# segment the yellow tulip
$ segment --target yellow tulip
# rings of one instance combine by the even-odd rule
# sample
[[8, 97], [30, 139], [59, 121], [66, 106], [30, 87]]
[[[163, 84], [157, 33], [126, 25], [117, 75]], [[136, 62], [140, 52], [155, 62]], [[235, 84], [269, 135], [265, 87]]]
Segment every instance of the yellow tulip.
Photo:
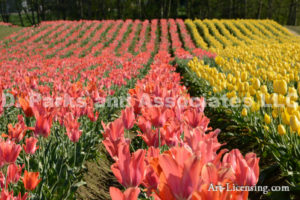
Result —
[[292, 114], [297, 111], [298, 107], [298, 103], [297, 103], [293, 101], [291, 102], [287, 105], [287, 112], [290, 114]]
[[292, 99], [290, 100], [297, 101], [298, 97], [297, 90], [293, 87], [289, 87], [288, 92], [288, 96]]
[[270, 103], [274, 105], [275, 103], [277, 106], [278, 102], [278, 94], [276, 93], [272, 93], [270, 97]]
[[267, 114], [264, 115], [264, 120], [266, 124], [270, 124], [271, 122], [271, 117]]
[[241, 79], [244, 83], [248, 78], [248, 73], [245, 71], [241, 73]]
[[281, 135], [285, 135], [286, 134], [286, 130], [284, 126], [281, 124], [279, 125], [278, 126], [278, 133]]
[[258, 78], [254, 78], [252, 82], [253, 88], [257, 90], [260, 88], [260, 82]]
[[213, 92], [216, 93], [217, 93], [218, 89], [215, 87], [213, 87]]
[[266, 85], [262, 85], [260, 88], [261, 92], [265, 94], [268, 93], [268, 90]]
[[255, 112], [259, 110], [259, 105], [255, 102], [254, 102], [251, 107], [251, 112]]
[[273, 118], [277, 118], [278, 117], [278, 113], [277, 109], [274, 109], [272, 112], [272, 116]]
[[215, 61], [217, 65], [222, 65], [224, 62], [223, 58], [219, 56], [216, 56]]
[[244, 91], [249, 91], [249, 83], [248, 82], [244, 82], [243, 86], [244, 84]]
[[242, 83], [241, 82], [238, 86], [238, 91], [241, 92], [245, 91], [244, 84]]
[[228, 82], [232, 82], [233, 78], [233, 75], [232, 74], [228, 74], [227, 76], [227, 80]]
[[[257, 91], [256, 94], [256, 98], [260, 101], [261, 101], [263, 96], [261, 95], [263, 95], [261, 91]], [[250, 91], [251, 93], [251, 88]]]
[[265, 131], [269, 131], [269, 127], [265, 125], [264, 127]]
[[285, 110], [281, 113], [281, 117], [284, 124], [289, 125], [290, 123], [290, 116], [286, 109], [283, 109]]
[[300, 123], [298, 119], [295, 115], [292, 115], [290, 119], [290, 124], [292, 131], [293, 131], [297, 132], [300, 127]]
[[241, 114], [241, 115], [245, 117], [246, 115], [247, 117], [247, 109], [245, 108], [243, 108]]
[[227, 98], [231, 98], [236, 96], [236, 92], [234, 91], [231, 92], [226, 94]]
[[274, 91], [275, 93], [279, 93], [280, 94], [285, 95], [287, 91], [287, 82], [284, 80], [275, 80], [273, 83]]

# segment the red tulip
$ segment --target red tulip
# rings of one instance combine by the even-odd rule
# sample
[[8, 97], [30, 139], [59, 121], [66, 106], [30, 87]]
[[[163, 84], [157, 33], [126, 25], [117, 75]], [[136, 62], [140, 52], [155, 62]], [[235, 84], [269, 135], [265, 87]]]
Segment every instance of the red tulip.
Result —
[[44, 108], [40, 105], [39, 106], [35, 106], [33, 109], [34, 115], [36, 119], [36, 123], [35, 127], [34, 132], [36, 135], [40, 135], [47, 138], [50, 134], [52, 123], [52, 115], [51, 111], [49, 111]]
[[13, 125], [12, 124], [8, 124], [8, 135], [2, 134], [3, 137], [7, 137], [11, 140], [15, 140], [17, 142], [21, 141], [24, 137], [28, 129], [31, 130], [31, 128], [28, 128], [24, 122], [24, 119], [22, 115], [18, 115], [18, 119], [19, 121], [13, 128]]
[[31, 155], [35, 154], [35, 151], [40, 147], [36, 146], [36, 145], [38, 141], [39, 140], [34, 137], [29, 137], [31, 138], [26, 138], [25, 142], [26, 144], [25, 146], [23, 143], [23, 147], [25, 151], [27, 154], [31, 154]]
[[3, 163], [0, 164], [7, 164], [14, 163], [16, 160], [21, 150], [21, 146], [16, 144], [15, 142], [8, 140], [6, 141], [1, 141], [0, 144], [0, 159]]
[[1, 192], [0, 196], [1, 194], [0, 199], [3, 200], [11, 200], [13, 197], [13, 191], [9, 192], [4, 189], [3, 188]]
[[110, 187], [110, 195], [112, 199], [113, 200], [137, 200], [138, 198], [139, 192], [140, 194], [140, 189], [135, 187], [128, 188], [123, 194], [119, 189], [114, 187]]
[[134, 126], [135, 120], [135, 116], [133, 107], [128, 107], [124, 110], [122, 110], [122, 117], [123, 123], [125, 128], [129, 130], [130, 129]]
[[15, 196], [13, 200], [26, 200], [28, 197], [28, 193], [25, 193], [22, 197], [20, 192], [16, 198]]
[[67, 131], [66, 133], [70, 140], [71, 141], [75, 143], [78, 142], [82, 134], [82, 130], [78, 129], [80, 128], [80, 123], [78, 123], [78, 120], [73, 117], [71, 113], [69, 113], [65, 119], [65, 123], [66, 131]]
[[26, 169], [24, 173], [23, 183], [26, 190], [30, 190], [31, 191], [35, 189], [41, 180], [42, 179], [38, 179], [39, 175], [39, 172], [28, 172]]
[[5, 187], [5, 180], [6, 178], [4, 174], [0, 171], [0, 187], [3, 188]]

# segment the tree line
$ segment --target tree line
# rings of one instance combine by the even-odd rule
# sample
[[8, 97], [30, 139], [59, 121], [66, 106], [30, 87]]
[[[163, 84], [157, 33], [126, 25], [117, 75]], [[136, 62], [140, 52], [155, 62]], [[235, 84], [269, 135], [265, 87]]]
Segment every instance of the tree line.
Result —
[[51, 20], [57, 20], [61, 19], [66, 20], [93, 19], [101, 20], [104, 19], [125, 19], [129, 18], [134, 19], [172, 18], [196, 18], [200, 19], [209, 18], [242, 18], [261, 19], [266, 18], [273, 19], [282, 24], [294, 25], [298, 25], [300, 16], [297, 16], [300, 5], [299, 0], [0, 0], [0, 9], [2, 21], [10, 22], [13, 15], [18, 17], [20, 25], [24, 25], [24, 20], [28, 21], [32, 26], [38, 24], [42, 21]]

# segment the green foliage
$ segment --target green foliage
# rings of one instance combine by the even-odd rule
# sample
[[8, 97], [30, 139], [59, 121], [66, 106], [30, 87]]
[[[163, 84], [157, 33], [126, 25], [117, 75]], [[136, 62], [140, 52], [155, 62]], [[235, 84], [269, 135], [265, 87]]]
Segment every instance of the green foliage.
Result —
[[[282, 24], [299, 25], [300, 17], [299, 13], [299, 1], [293, 0], [244, 0], [240, 1], [226, 0], [175, 0], [87, 0], [89, 1], [79, 0], [75, 1], [71, 0], [61, 0], [57, 1], [51, 0], [47, 1], [43, 0], [15, 0], [14, 4], [9, 1], [1, 0], [0, 2], [8, 2], [10, 8], [9, 13], [1, 12], [2, 20], [18, 25], [28, 26], [33, 25], [41, 21], [62, 19], [66, 20], [95, 19], [99, 20], [104, 19], [142, 19], [165, 18], [197, 18], [201, 19], [208, 18], [245, 18], [262, 19], [266, 18], [273, 19]], [[28, 7], [24, 7], [22, 2], [27, 2]]]

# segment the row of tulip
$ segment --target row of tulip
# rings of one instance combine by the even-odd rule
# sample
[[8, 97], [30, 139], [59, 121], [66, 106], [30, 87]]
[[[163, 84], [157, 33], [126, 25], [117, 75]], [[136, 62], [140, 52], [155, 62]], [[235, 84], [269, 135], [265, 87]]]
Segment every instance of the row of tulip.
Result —
[[210, 20], [197, 20], [193, 21], [188, 19], [184, 22], [190, 30], [190, 32], [197, 46], [202, 48], [207, 49], [214, 51], [214, 49], [220, 49], [223, 47], [232, 46], [236, 46], [262, 43], [263, 44], [276, 43], [280, 42], [281, 44], [287, 40], [295, 42], [299, 42], [299, 38], [294, 36], [282, 27], [275, 22], [271, 20], [216, 20], [218, 19]]
[[[9, 48], [7, 53], [17, 54], [19, 58], [26, 56], [34, 56], [38, 54], [48, 58], [54, 57], [61, 57], [61, 58], [73, 56], [78, 57], [82, 57], [90, 55], [98, 55], [110, 45], [110, 43], [114, 43], [115, 48], [122, 49], [122, 54], [124, 54], [134, 41], [131, 40], [135, 39], [140, 41], [135, 46], [134, 52], [136, 53], [145, 50], [146, 44], [145, 38], [147, 38], [150, 30], [149, 23], [147, 20], [143, 22], [143, 26], [140, 32], [139, 38], [135, 37], [138, 33], [135, 31], [140, 23], [139, 19], [132, 23], [132, 20], [128, 20], [124, 23], [120, 20], [115, 22], [111, 20], [106, 20], [104, 21], [86, 21], [72, 22], [68, 21], [48, 22], [43, 22], [34, 32], [27, 28], [13, 35], [2, 44], [6, 47], [9, 43]], [[199, 48], [196, 48], [191, 39], [182, 20], [178, 19], [176, 21], [171, 19], [167, 20], [162, 19], [161, 22], [162, 37], [160, 49], [170, 51], [170, 46], [161, 47], [169, 42], [169, 31], [171, 34], [172, 45], [178, 45], [173, 50], [177, 57], [189, 57], [193, 55], [200, 57], [210, 54]], [[128, 40], [126, 39], [127, 35], [123, 35], [128, 31], [130, 35]], [[185, 44], [188, 48], [189, 52], [185, 50], [184, 46]], [[213, 57], [214, 53], [208, 56]], [[183, 36], [180, 38], [180, 33]], [[181, 40], [185, 43], [183, 45]]]
[[[112, 200], [123, 199], [133, 200], [139, 197], [163, 199], [248, 199], [248, 192], [223, 190], [217, 191], [210, 191], [211, 184], [224, 186], [228, 183], [231, 187], [235, 184], [253, 186], [257, 183], [259, 172], [258, 159], [254, 153], [249, 153], [244, 158], [237, 148], [229, 152], [224, 148], [218, 153], [222, 145], [217, 141], [219, 130], [212, 131], [208, 126], [209, 120], [203, 113], [205, 103], [203, 98], [199, 100], [200, 107], [185, 106], [176, 104], [172, 107], [156, 105], [155, 98], [167, 99], [168, 97], [183, 98], [186, 102], [191, 100], [185, 87], [180, 85], [180, 76], [169, 63], [172, 59], [167, 52], [160, 51], [156, 56], [149, 72], [143, 80], [137, 82], [135, 89], [130, 90], [131, 100], [131, 107], [126, 107], [119, 118], [108, 124], [103, 124], [104, 129], [103, 133], [104, 137], [103, 143], [111, 156], [115, 161], [111, 168], [119, 183], [123, 185], [125, 189], [124, 193], [113, 187], [109, 188]], [[140, 105], [144, 97], [147, 96], [147, 103]]]
[[[300, 93], [300, 58], [299, 54], [300, 50], [300, 45], [295, 41], [300, 41], [299, 37], [293, 35], [273, 21], [267, 20], [206, 20], [202, 21], [196, 20], [195, 24], [200, 27], [200, 22], [203, 31], [203, 26], [207, 25], [211, 29], [213, 34], [204, 32], [205, 38], [215, 37], [223, 46], [216, 44], [213, 40], [209, 40], [210, 50], [218, 55], [214, 60], [201, 60], [194, 58], [188, 62], [188, 67], [195, 73], [208, 89], [204, 95], [227, 99], [226, 105], [230, 108], [233, 118], [240, 123], [255, 130], [252, 133], [262, 148], [266, 149], [265, 154], [271, 155], [281, 169], [283, 177], [287, 179], [290, 185], [294, 188], [299, 187], [300, 181], [299, 171], [300, 167], [298, 160], [300, 159], [299, 149], [300, 139], [300, 101], [299, 97]], [[223, 27], [218, 30], [212, 27], [214, 25], [220, 27], [223, 22]], [[224, 31], [225, 27], [229, 30]], [[240, 38], [240, 42], [236, 41]]]
[[0, 21], [0, 26], [14, 26], [10, 23], [8, 23]]
[[[14, 38], [19, 38], [22, 43], [26, 43], [21, 36], [14, 35], [6, 40], [11, 42], [13, 50], [9, 48], [9, 43], [4, 45], [1, 49], [4, 55], [1, 55], [1, 91], [12, 95], [18, 101], [11, 103], [12, 107], [5, 108], [1, 106], [1, 131], [7, 134], [2, 135], [0, 143], [1, 177], [1, 199], [68, 199], [74, 197], [74, 190], [81, 185], [80, 179], [82, 171], [82, 165], [86, 160], [95, 156], [97, 144], [101, 141], [100, 128], [100, 120], [108, 121], [116, 109], [100, 106], [106, 101], [107, 97], [123, 95], [132, 87], [136, 79], [146, 73], [147, 65], [156, 49], [157, 43], [157, 20], [152, 20], [151, 25], [151, 36], [146, 45], [150, 48], [136, 56], [125, 54], [117, 58], [115, 38], [119, 45], [123, 45], [122, 37], [115, 33], [103, 38], [104, 45], [100, 56], [87, 55], [83, 58], [73, 57], [60, 59], [54, 58], [44, 59], [49, 54], [45, 48], [42, 55], [35, 55], [28, 52], [33, 52], [41, 47], [51, 34], [55, 37], [56, 33], [51, 32], [48, 36], [40, 38], [42, 34], [50, 30], [51, 25], [39, 30], [40, 33], [32, 34], [33, 38], [29, 38], [30, 43], [26, 44], [32, 46], [27, 53]], [[59, 45], [68, 44], [77, 37], [81, 40], [87, 39], [78, 28], [79, 26], [93, 28], [93, 24], [89, 23], [85, 25], [74, 22], [67, 26], [71, 31], [56, 38], [58, 46], [48, 49], [52, 52], [61, 53]], [[121, 29], [122, 21], [113, 22], [106, 23], [115, 26], [114, 30], [124, 34], [125, 28]], [[0, 104], [5, 105], [4, 100]], [[77, 106], [78, 103], [85, 106]], [[128, 48], [127, 43], [124, 48]], [[9, 59], [13, 57], [18, 59]], [[128, 21], [128, 25], [132, 22]]]
[[146, 36], [148, 35], [149, 31], [149, 20], [146, 20], [142, 22], [142, 27], [140, 33], [139, 32], [138, 42], [135, 46], [134, 51], [134, 53], [137, 53], [141, 51], [143, 46], [145, 43], [147, 37]]

